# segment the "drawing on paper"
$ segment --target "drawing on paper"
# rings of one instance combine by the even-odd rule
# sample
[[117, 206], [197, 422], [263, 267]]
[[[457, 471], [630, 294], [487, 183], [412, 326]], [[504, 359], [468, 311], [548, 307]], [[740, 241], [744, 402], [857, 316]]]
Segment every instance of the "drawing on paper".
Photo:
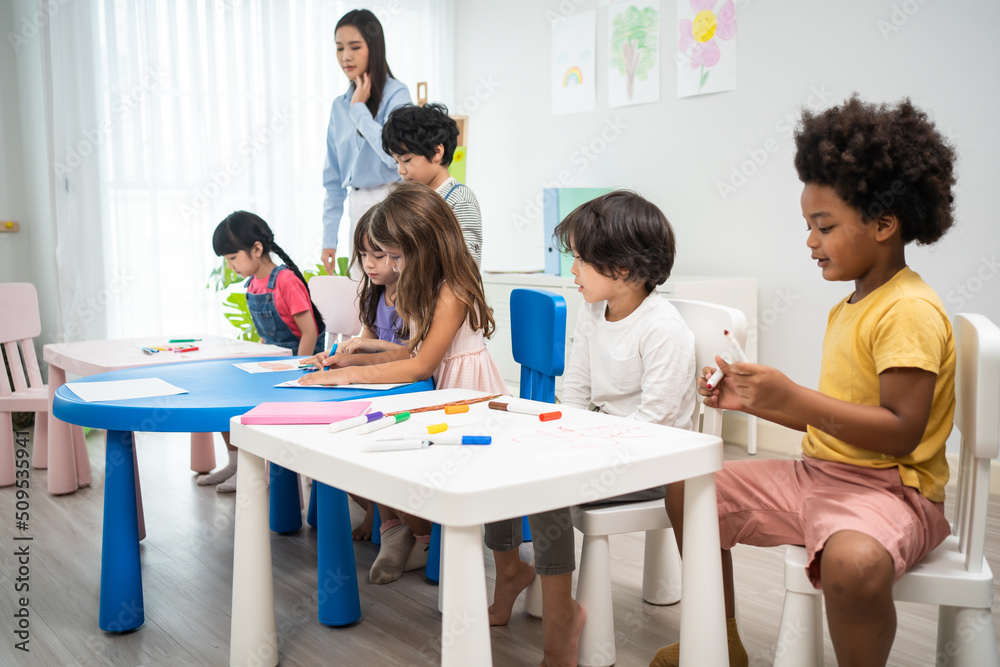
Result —
[[552, 113], [556, 115], [593, 111], [596, 107], [595, 64], [596, 12], [590, 11], [556, 21], [552, 27], [552, 54], [551, 67]]
[[733, 0], [724, 0], [721, 4], [716, 0], [678, 0], [679, 34], [677, 57], [678, 73], [678, 95], [681, 97], [735, 89], [735, 60], [736, 10]]
[[609, 102], [612, 107], [659, 101], [659, 1], [635, 3], [620, 7], [612, 6], [609, 16]]

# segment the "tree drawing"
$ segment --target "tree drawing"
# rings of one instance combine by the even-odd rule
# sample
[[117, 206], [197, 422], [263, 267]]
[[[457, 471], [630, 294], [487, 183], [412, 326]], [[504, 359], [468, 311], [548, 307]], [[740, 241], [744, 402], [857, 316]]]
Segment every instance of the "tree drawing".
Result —
[[648, 73], [656, 64], [659, 20], [657, 11], [650, 7], [640, 9], [634, 6], [630, 6], [613, 19], [611, 38], [610, 61], [626, 79], [628, 99], [632, 99], [635, 79], [645, 80]]

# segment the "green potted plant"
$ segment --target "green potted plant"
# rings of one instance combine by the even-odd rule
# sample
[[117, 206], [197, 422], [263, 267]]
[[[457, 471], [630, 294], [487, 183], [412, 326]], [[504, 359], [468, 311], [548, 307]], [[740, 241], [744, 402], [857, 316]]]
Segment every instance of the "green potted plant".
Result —
[[[224, 316], [228, 322], [240, 331], [239, 339], [258, 343], [261, 339], [255, 329], [246, 300], [246, 295], [244, 291], [231, 291], [222, 303]], [[230, 286], [245, 280], [229, 269], [224, 260], [222, 264], [211, 271], [206, 288], [213, 288], [215, 292], [226, 291]], [[316, 264], [314, 268], [304, 271], [303, 276], [307, 282], [316, 275], [328, 275], [323, 264]], [[349, 261], [347, 257], [337, 257], [337, 275], [349, 276]]]

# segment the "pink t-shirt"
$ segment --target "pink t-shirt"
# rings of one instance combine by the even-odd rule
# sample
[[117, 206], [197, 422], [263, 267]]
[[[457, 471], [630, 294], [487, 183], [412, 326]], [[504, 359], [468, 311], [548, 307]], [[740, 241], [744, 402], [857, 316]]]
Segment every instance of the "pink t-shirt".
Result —
[[267, 289], [268, 279], [259, 279], [255, 276], [251, 278], [247, 292], [253, 294], [265, 294], [272, 291], [274, 303], [279, 315], [283, 321], [297, 338], [301, 338], [301, 332], [294, 320], [293, 315], [313, 310], [308, 291], [304, 283], [288, 268], [277, 273], [274, 290]]

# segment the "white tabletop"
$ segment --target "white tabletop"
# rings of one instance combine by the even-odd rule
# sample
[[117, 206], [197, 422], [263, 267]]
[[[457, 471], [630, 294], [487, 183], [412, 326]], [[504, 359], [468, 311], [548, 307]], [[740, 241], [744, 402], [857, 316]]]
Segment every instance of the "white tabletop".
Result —
[[[559, 406], [563, 418], [543, 423], [537, 417], [494, 410], [480, 402], [464, 414], [446, 415], [441, 411], [414, 414], [411, 420], [363, 437], [346, 432], [330, 433], [326, 426], [243, 426], [236, 417], [231, 422], [231, 442], [239, 448], [238, 496], [235, 531], [230, 666], [272, 666], [279, 663], [263, 460], [270, 460], [334, 487], [442, 524], [442, 666], [492, 665], [480, 524], [593, 501], [685, 479], [685, 556], [682, 587], [700, 592], [685, 602], [681, 620], [681, 665], [711, 667], [727, 664], [714, 472], [723, 466], [721, 438]], [[476, 446], [435, 445], [417, 451], [363, 452], [362, 445], [367, 441], [411, 433], [421, 426], [447, 422], [449, 434], [492, 435], [493, 444]], [[463, 390], [443, 390], [374, 399], [371, 408], [385, 412], [440, 404], [485, 394]]]
[[165, 346], [170, 338], [165, 336], [102, 340], [47, 344], [43, 348], [43, 359], [48, 363], [75, 375], [84, 376], [132, 367], [189, 361], [234, 357], [267, 356], [284, 356], [293, 354], [291, 350], [277, 346], [212, 335], [191, 335], [177, 338], [200, 338], [191, 345], [198, 346], [198, 351], [179, 353], [166, 351], [150, 354], [143, 353], [141, 347]]
[[[534, 416], [492, 410], [484, 403], [471, 405], [468, 414], [446, 415], [441, 411], [414, 414], [410, 421], [363, 437], [348, 432], [329, 433], [326, 426], [243, 426], [236, 417], [231, 424], [231, 440], [240, 448], [338, 488], [412, 513], [442, 525], [463, 526], [474, 525], [599, 500], [668, 483], [721, 468], [722, 448], [709, 446], [720, 441], [713, 436], [641, 422], [630, 422], [603, 414], [560, 406], [564, 418], [544, 423]], [[490, 434], [494, 444], [487, 446], [433, 446], [420, 450], [372, 453], [361, 451], [363, 442], [411, 433], [423, 425], [448, 422], [448, 434]], [[480, 392], [452, 389], [374, 399], [371, 409], [386, 412], [443, 403], [485, 395]]]

